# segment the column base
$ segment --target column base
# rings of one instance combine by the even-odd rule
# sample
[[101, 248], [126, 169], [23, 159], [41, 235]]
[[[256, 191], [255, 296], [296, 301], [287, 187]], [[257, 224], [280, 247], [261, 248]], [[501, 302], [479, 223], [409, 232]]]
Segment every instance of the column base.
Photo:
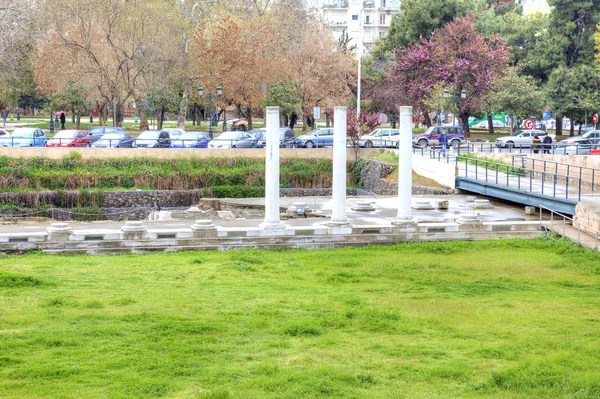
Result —
[[351, 225], [347, 220], [345, 221], [336, 221], [332, 220], [328, 222], [325, 224], [329, 227], [336, 228], [342, 228], [351, 227]]
[[267, 230], [283, 230], [287, 227], [284, 224], [279, 221], [275, 222], [266, 222], [266, 221], [259, 225], [260, 229]]
[[416, 222], [414, 221], [412, 217], [399, 217], [392, 221], [392, 225], [402, 231], [416, 231], [417, 227], [418, 227]]

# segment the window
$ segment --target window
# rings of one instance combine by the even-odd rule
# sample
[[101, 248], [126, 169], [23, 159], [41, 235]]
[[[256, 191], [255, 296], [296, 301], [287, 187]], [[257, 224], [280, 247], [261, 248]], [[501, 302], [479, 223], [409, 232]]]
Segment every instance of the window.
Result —
[[357, 21], [358, 19], [358, 15], [352, 15], [352, 19], [353, 21]]

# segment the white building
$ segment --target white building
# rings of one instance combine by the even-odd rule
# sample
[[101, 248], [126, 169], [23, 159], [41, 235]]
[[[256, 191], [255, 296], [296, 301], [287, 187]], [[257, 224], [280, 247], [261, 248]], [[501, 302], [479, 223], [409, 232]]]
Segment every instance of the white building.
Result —
[[[364, 55], [368, 54], [375, 40], [386, 35], [389, 29], [391, 20], [393, 15], [399, 13], [399, 0], [374, 0], [370, 1], [356, 0], [308, 0], [307, 5], [319, 14], [322, 20], [330, 29], [338, 40], [345, 30], [352, 40], [351, 44], [358, 45], [360, 38], [360, 31], [362, 26], [363, 33]], [[361, 11], [362, 9], [362, 25], [360, 19]]]
[[520, 0], [523, 8], [523, 14], [527, 15], [535, 13], [545, 13], [550, 12], [550, 7], [547, 2], [547, 0]]

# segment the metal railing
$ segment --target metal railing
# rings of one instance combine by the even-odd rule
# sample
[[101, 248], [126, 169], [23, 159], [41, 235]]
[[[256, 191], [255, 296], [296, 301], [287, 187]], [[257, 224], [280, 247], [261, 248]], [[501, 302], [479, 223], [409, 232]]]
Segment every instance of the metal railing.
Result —
[[515, 144], [507, 146], [500, 146], [493, 142], [480, 143], [466, 142], [462, 142], [459, 151], [465, 153], [472, 153], [476, 152], [483, 153], [507, 153], [528, 154], [533, 153], [555, 155], [589, 155], [591, 150], [600, 148], [600, 144], [583, 144], [577, 143], [574, 145], [566, 145], [558, 143], [533, 145], [531, 144]]
[[542, 205], [539, 205], [540, 211], [540, 224], [544, 226], [543, 213], [544, 209], [550, 213], [550, 229], [559, 232], [554, 226], [555, 225], [554, 214], [562, 218], [562, 235], [566, 237], [567, 224], [567, 220], [571, 222], [570, 224], [574, 229], [577, 224], [577, 244], [581, 245], [581, 233], [583, 228], [591, 232], [591, 234], [584, 231], [584, 234], [586, 234], [593, 238], [595, 233], [595, 250], [598, 251], [599, 243], [600, 231], [590, 226], [581, 223], [572, 218]]
[[509, 165], [504, 163], [464, 156], [457, 153], [446, 152], [445, 154], [432, 148], [423, 148], [413, 145], [413, 153], [426, 157], [457, 166], [457, 176], [463, 177], [512, 188], [532, 193], [579, 201], [586, 187], [593, 186], [592, 182], [585, 180], [584, 176], [576, 177], [549, 171], [542, 171], [517, 165]]

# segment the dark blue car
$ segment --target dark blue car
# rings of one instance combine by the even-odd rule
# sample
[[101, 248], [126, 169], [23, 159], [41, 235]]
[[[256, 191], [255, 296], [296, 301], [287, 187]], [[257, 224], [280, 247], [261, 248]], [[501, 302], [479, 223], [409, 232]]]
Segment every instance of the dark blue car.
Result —
[[208, 142], [210, 141], [210, 137], [206, 133], [198, 132], [188, 132], [181, 135], [176, 138], [171, 140], [171, 148], [207, 148]]

